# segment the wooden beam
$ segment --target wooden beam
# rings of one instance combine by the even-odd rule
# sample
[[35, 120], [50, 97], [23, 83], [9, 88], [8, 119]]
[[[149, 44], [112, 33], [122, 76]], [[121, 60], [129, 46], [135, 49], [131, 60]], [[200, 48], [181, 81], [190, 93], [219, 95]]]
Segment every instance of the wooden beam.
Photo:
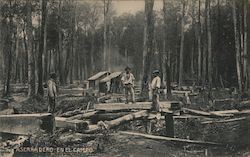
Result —
[[[148, 110], [152, 108], [152, 102], [137, 102], [132, 104], [118, 103], [97, 104], [93, 107], [97, 110], [113, 111], [118, 110], [126, 110], [135, 109], [144, 110]], [[166, 101], [164, 102], [160, 102], [160, 107], [163, 109], [170, 109], [172, 104], [175, 104], [179, 102], [174, 102]]]
[[84, 129], [87, 129], [88, 127], [89, 122], [80, 120], [68, 120], [67, 118], [61, 117], [55, 117], [55, 126], [58, 128], [66, 128], [71, 129], [77, 131]]
[[0, 128], [0, 132], [16, 134], [24, 135], [28, 135], [33, 134], [39, 132], [44, 132], [44, 131], [49, 133], [53, 131], [54, 125], [54, 117], [52, 114], [48, 113], [43, 113], [45, 114], [20, 114], [4, 115], [0, 115], [0, 124], [1, 124]]
[[207, 124], [220, 123], [225, 123], [239, 121], [247, 119], [245, 118], [247, 117], [243, 117], [239, 118], [236, 118], [223, 120], [211, 121], [200, 122], [202, 123], [200, 124]]
[[218, 146], [222, 146], [223, 145], [218, 143], [212, 142], [208, 142], [200, 141], [192, 140], [184, 139], [174, 138], [168, 137], [158, 136], [146, 134], [131, 132], [123, 131], [119, 131], [119, 133], [128, 135], [137, 136], [143, 137], [156, 140], [170, 141], [175, 142], [187, 143], [191, 144], [206, 145]]
[[215, 117], [224, 117], [233, 116], [229, 114], [224, 114], [213, 112], [215, 113], [210, 112], [206, 112], [198, 110], [190, 109], [186, 108], [182, 108], [182, 109], [184, 112], [200, 116]]

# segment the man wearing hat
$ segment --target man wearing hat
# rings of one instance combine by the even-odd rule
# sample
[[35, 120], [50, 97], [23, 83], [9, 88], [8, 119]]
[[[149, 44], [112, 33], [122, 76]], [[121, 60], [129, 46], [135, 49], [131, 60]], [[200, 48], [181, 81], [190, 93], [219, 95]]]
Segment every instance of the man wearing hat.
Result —
[[131, 100], [134, 104], [135, 100], [134, 93], [134, 82], [135, 78], [133, 74], [131, 73], [131, 69], [128, 67], [125, 68], [125, 73], [122, 77], [121, 80], [123, 85], [125, 89], [126, 104], [127, 103], [129, 103], [128, 95], [130, 92]]
[[152, 93], [153, 95], [152, 99], [153, 105], [152, 109], [155, 111], [159, 112], [160, 111], [159, 98], [159, 91], [161, 84], [161, 78], [159, 76], [160, 73], [159, 70], [154, 70], [153, 73], [153, 78], [151, 84]]
[[51, 73], [50, 76], [50, 78], [47, 83], [48, 87], [47, 85], [48, 95], [48, 112], [53, 114], [55, 111], [55, 107], [56, 103], [55, 102], [57, 94], [57, 89], [56, 80], [57, 76], [56, 73]]

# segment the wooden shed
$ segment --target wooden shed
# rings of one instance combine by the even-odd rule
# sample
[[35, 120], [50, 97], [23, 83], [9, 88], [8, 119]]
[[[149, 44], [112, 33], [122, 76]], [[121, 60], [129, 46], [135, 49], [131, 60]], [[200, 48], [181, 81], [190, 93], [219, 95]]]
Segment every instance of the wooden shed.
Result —
[[101, 80], [100, 79], [99, 87], [99, 91], [103, 93], [107, 93], [109, 92], [114, 93], [118, 93], [122, 92], [121, 80], [122, 72], [114, 72], [112, 73]]
[[100, 71], [102, 72], [98, 72], [98, 73], [94, 75], [89, 78], [88, 79], [89, 84], [89, 88], [91, 88], [95, 90], [99, 90], [99, 84], [100, 80], [101, 80], [109, 75], [109, 72], [107, 71]]

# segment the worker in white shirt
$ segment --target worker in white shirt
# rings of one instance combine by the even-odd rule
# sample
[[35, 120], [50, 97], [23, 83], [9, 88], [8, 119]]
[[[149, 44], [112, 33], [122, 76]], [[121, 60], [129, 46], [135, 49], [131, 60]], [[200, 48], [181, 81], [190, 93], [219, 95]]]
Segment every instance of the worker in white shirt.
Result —
[[152, 107], [153, 111], [157, 111], [158, 112], [160, 111], [159, 98], [159, 91], [161, 84], [161, 78], [159, 76], [159, 72], [160, 74], [159, 70], [154, 70], [153, 73], [153, 78], [151, 83], [152, 95], [153, 95], [152, 98], [152, 105], [153, 105]]
[[129, 99], [128, 96], [130, 93], [132, 103], [136, 102], [135, 101], [134, 90], [134, 84], [135, 78], [133, 74], [131, 73], [131, 69], [128, 67], [126, 67], [125, 70], [125, 72], [121, 79], [123, 85], [125, 89], [126, 104], [127, 103], [129, 103]]
[[50, 76], [50, 78], [47, 83], [48, 87], [48, 112], [53, 114], [55, 111], [56, 102], [56, 98], [58, 94], [57, 93], [57, 88], [56, 81], [57, 77], [56, 73], [51, 73]]

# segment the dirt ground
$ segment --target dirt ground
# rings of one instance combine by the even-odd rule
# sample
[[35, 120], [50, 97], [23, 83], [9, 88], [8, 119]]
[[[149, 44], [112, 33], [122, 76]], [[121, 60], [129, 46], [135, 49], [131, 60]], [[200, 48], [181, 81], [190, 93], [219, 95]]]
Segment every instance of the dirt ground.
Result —
[[[72, 149], [72, 147], [82, 147], [84, 144], [84, 147], [93, 149], [93, 152], [75, 153], [71, 153], [67, 152], [61, 153], [23, 153], [17, 152], [4, 154], [0, 151], [0, 157], [34, 157], [32, 156], [41, 157], [54, 157], [58, 156], [63, 157], [91, 156], [93, 157], [97, 156], [112, 157], [118, 157], [122, 156], [127, 157], [181, 157], [201, 157], [205, 156], [232, 157], [250, 157], [250, 148], [238, 149], [230, 147], [231, 148], [219, 147], [207, 147], [195, 145], [183, 144], [171, 142], [147, 139], [142, 137], [127, 135], [122, 134], [118, 132], [113, 132], [109, 134], [97, 139], [88, 142], [83, 144], [74, 145], [70, 145]], [[24, 113], [35, 112], [46, 112], [46, 100], [40, 102], [33, 100], [26, 100], [23, 94], [18, 94], [13, 96], [13, 100], [9, 106], [21, 108]], [[70, 97], [66, 96], [61, 98], [57, 101], [61, 103], [57, 108], [57, 114], [72, 110], [77, 108], [84, 107], [84, 104], [89, 100], [81, 99], [74, 97]], [[130, 127], [125, 127], [129, 132]]]
[[105, 141], [102, 150], [98, 150], [93, 153], [73, 153], [75, 154], [69, 153], [35, 153], [17, 153], [12, 157], [34, 157], [32, 156], [41, 157], [54, 157], [58, 156], [63, 157], [91, 156], [93, 157], [97, 156], [110, 157], [207, 157], [205, 156], [212, 157], [250, 157], [250, 152], [247, 148], [247, 150], [236, 151], [232, 149], [220, 147], [221, 148], [215, 147], [206, 147], [195, 145], [185, 145], [178, 143], [160, 141], [148, 139], [143, 138], [129, 135], [124, 135], [119, 133], [115, 133], [110, 136], [108, 141]]

